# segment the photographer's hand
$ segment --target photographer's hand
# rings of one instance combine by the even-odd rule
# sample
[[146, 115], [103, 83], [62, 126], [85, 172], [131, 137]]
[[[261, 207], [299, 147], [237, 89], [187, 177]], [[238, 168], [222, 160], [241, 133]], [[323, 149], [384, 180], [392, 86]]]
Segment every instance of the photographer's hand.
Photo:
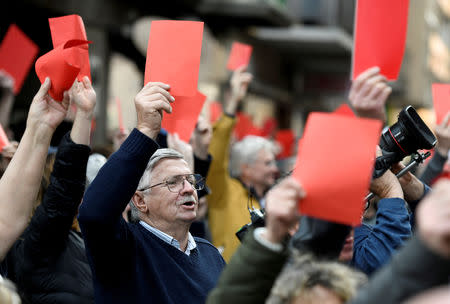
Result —
[[349, 95], [349, 99], [356, 115], [359, 117], [372, 118], [386, 121], [385, 104], [392, 91], [391, 87], [386, 83], [387, 79], [379, 73], [380, 69], [377, 67], [372, 67], [359, 75], [352, 84]]
[[[404, 199], [403, 191], [399, 181], [392, 171], [387, 170], [383, 175], [377, 178], [372, 180], [370, 187], [370, 191], [377, 195], [381, 198], [399, 198]], [[377, 156], [381, 156], [382, 154], [381, 150], [379, 146], [377, 146], [377, 153], [376, 151]]]
[[[407, 172], [406, 174], [399, 178], [400, 184], [404, 193], [405, 200], [409, 202], [416, 201], [423, 197], [425, 191], [425, 187], [423, 183], [415, 176], [411, 172]], [[395, 175], [402, 170], [405, 166], [400, 163], [392, 165], [392, 170]]]
[[276, 186], [269, 191], [266, 197], [266, 214], [265, 218], [266, 222], [266, 229], [265, 234], [261, 234], [265, 239], [273, 243], [281, 243], [288, 233], [290, 229], [298, 223], [299, 215], [297, 205], [300, 199], [304, 198], [306, 194], [301, 185], [292, 177], [288, 177], [282, 181]]

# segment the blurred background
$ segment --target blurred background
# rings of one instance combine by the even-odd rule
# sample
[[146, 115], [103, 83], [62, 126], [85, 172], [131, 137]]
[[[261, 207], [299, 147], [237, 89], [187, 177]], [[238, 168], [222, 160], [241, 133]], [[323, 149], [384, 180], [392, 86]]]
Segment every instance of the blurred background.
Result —
[[[199, 20], [205, 22], [199, 80], [199, 90], [208, 96], [208, 102], [223, 100], [230, 74], [225, 68], [232, 41], [238, 41], [251, 44], [254, 48], [249, 69], [255, 76], [242, 110], [251, 116], [255, 125], [261, 127], [268, 118], [277, 119], [280, 128], [292, 128], [296, 136], [301, 136], [303, 126], [308, 113], [312, 111], [332, 111], [347, 100], [350, 78], [355, 0], [166, 0], [162, 1], [122, 0], [14, 0], [3, 4], [1, 12], [0, 39], [4, 36], [10, 23], [16, 23], [40, 48], [40, 56], [53, 48], [47, 18], [78, 13], [83, 19], [89, 40], [93, 41], [89, 48], [92, 78], [97, 92], [96, 126], [93, 141], [95, 146], [107, 143], [113, 131], [119, 127], [115, 98], [121, 99], [124, 120], [127, 127], [133, 128], [136, 122], [133, 98], [143, 85], [146, 51], [151, 21], [161, 19]], [[412, 104], [429, 124], [433, 126], [431, 82], [450, 82], [450, 0], [410, 0], [407, 46], [399, 80], [392, 84], [394, 91], [388, 103], [389, 123], [395, 122], [398, 111], [405, 105]], [[29, 105], [40, 84], [33, 67], [27, 78], [21, 92], [16, 98], [10, 125], [18, 139], [22, 135]]]

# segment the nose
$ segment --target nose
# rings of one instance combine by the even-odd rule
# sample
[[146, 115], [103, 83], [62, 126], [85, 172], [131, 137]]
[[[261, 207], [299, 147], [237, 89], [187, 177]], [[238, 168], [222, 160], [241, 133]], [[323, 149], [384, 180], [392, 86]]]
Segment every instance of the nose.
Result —
[[194, 188], [192, 184], [191, 186], [191, 182], [190, 184], [185, 178], [183, 181], [183, 186], [181, 190], [180, 189], [180, 194], [185, 194], [183, 193], [192, 194], [194, 192]]

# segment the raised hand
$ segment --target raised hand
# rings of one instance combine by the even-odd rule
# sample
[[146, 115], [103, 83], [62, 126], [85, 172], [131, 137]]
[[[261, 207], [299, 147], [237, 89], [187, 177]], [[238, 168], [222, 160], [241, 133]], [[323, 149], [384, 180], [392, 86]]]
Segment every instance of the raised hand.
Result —
[[163, 111], [169, 113], [173, 112], [170, 103], [175, 101], [175, 98], [168, 92], [170, 85], [159, 82], [150, 82], [143, 87], [143, 89], [135, 96], [135, 104], [137, 115], [137, 129], [151, 138], [155, 140], [160, 130], [163, 116]]
[[191, 144], [195, 155], [199, 158], [205, 160], [208, 158], [208, 150], [212, 137], [212, 127], [208, 120], [204, 116], [199, 116], [199, 118], [191, 140]]
[[27, 127], [39, 129], [42, 128], [48, 128], [52, 133], [56, 128], [64, 119], [66, 115], [69, 104], [69, 95], [66, 91], [64, 94], [64, 98], [62, 102], [58, 102], [51, 98], [48, 92], [51, 86], [51, 81], [49, 77], [47, 77], [34, 97], [30, 107], [27, 122]]
[[288, 177], [282, 181], [268, 192], [266, 199], [266, 233], [264, 237], [272, 243], [280, 243], [286, 236], [289, 232], [291, 228], [297, 224], [299, 217], [297, 205], [300, 199], [304, 198], [306, 195], [301, 185], [292, 177]]
[[70, 99], [76, 105], [77, 109], [77, 115], [82, 115], [88, 119], [92, 119], [93, 114], [96, 103], [96, 94], [88, 77], [86, 75], [80, 83], [77, 79], [74, 83], [72, 87], [69, 91]]
[[252, 74], [246, 72], [247, 68], [246, 66], [242, 66], [234, 71], [230, 81], [231, 93], [230, 97], [227, 101], [224, 109], [226, 114], [234, 115], [240, 102], [244, 98], [247, 93], [248, 87], [253, 78]]
[[444, 157], [447, 157], [448, 153], [450, 150], [450, 112], [448, 112], [441, 124], [436, 126], [435, 130], [435, 134], [437, 139], [436, 151]]
[[360, 74], [352, 84], [349, 95], [349, 99], [356, 115], [362, 117], [378, 119], [384, 121], [386, 121], [385, 104], [392, 91], [391, 87], [388, 86], [386, 78], [380, 74], [379, 75], [380, 69], [377, 67], [373, 67]]

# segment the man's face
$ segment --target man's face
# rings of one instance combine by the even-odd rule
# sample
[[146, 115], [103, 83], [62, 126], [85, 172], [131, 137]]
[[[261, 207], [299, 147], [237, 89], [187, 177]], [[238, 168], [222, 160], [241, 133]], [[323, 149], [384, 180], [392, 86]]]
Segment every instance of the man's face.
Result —
[[257, 158], [254, 163], [249, 165], [249, 173], [251, 178], [250, 182], [254, 185], [262, 186], [267, 189], [272, 186], [275, 182], [278, 173], [278, 169], [276, 165], [275, 160], [274, 154], [264, 149], [263, 149], [258, 152]]
[[[195, 219], [197, 214], [198, 202], [197, 192], [189, 182], [184, 179], [183, 185], [180, 191], [176, 193], [169, 191], [168, 187], [164, 185], [154, 187], [144, 196], [145, 202], [149, 210], [149, 217], [151, 221], [159, 224], [192, 223]], [[150, 184], [153, 185], [164, 182], [169, 178], [176, 175], [192, 174], [185, 160], [179, 159], [162, 159], [153, 169]]]

